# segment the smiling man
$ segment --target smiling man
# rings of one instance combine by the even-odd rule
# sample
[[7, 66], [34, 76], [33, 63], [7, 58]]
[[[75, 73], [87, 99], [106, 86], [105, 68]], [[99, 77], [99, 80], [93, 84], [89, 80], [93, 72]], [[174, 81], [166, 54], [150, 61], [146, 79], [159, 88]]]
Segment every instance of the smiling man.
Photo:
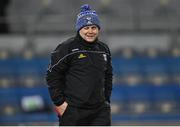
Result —
[[86, 26], [82, 28], [79, 32], [80, 36], [89, 43], [93, 43], [97, 38], [99, 33], [99, 28], [95, 25], [89, 25], [91, 26]]
[[47, 71], [46, 78], [50, 95], [55, 106], [55, 109], [58, 115], [59, 119], [59, 125], [67, 125], [72, 126], [82, 125], [86, 126], [91, 125], [93, 126], [104, 125], [108, 126], [111, 125], [110, 104], [110, 99], [112, 88], [112, 76], [111, 55], [108, 46], [102, 42], [98, 40], [99, 33], [100, 29], [100, 23], [99, 18], [95, 11], [91, 9], [89, 5], [83, 5], [80, 12], [77, 17], [76, 28], [77, 34], [76, 36], [65, 41], [58, 45], [56, 49], [52, 52], [51, 57], [51, 62]]

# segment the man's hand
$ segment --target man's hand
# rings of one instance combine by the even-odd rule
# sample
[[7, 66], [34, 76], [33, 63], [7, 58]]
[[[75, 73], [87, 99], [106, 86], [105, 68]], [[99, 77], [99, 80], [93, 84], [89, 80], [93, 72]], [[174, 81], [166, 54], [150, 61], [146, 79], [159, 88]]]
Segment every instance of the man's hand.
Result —
[[55, 109], [58, 114], [58, 115], [62, 116], [64, 113], [68, 105], [69, 104], [65, 101], [62, 105], [58, 106], [55, 106]]

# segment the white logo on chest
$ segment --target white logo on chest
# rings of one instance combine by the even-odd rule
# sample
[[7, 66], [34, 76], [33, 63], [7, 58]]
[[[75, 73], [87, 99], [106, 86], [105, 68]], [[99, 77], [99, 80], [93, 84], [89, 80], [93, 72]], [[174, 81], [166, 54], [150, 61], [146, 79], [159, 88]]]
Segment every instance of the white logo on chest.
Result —
[[104, 60], [107, 61], [107, 55], [105, 54], [103, 54]]

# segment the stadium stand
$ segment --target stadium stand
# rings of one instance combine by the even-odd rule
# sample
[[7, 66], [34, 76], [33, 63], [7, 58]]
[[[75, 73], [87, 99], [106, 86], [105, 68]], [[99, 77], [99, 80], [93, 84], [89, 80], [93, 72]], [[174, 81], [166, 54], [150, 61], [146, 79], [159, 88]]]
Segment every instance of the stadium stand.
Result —
[[[87, 3], [91, 4], [93, 8], [97, 8], [102, 20], [102, 32], [106, 35], [101, 38], [107, 40], [108, 44], [112, 51], [113, 79], [113, 88], [111, 100], [112, 125], [180, 125], [180, 56], [179, 17], [180, 11], [178, 6], [180, 2], [179, 0], [136, 0], [136, 3], [132, 0], [87, 0], [86, 2], [82, 0], [71, 1], [63, 0], [11, 0], [8, 9], [8, 21], [11, 33], [6, 35], [0, 35], [0, 125], [57, 125], [58, 120], [48, 93], [44, 77], [49, 63], [50, 53], [61, 41], [65, 40], [67, 36], [71, 36], [74, 32], [75, 15], [78, 10], [80, 5]], [[174, 33], [178, 36], [173, 36]]]

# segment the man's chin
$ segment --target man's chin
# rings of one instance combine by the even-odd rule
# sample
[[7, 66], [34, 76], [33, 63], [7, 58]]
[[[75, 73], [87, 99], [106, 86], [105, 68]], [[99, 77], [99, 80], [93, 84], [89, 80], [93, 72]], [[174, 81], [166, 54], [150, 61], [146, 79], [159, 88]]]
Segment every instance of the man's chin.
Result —
[[86, 41], [90, 43], [94, 42], [95, 39], [87, 39]]
[[86, 41], [89, 42], [94, 42], [96, 40], [93, 38], [87, 38]]

